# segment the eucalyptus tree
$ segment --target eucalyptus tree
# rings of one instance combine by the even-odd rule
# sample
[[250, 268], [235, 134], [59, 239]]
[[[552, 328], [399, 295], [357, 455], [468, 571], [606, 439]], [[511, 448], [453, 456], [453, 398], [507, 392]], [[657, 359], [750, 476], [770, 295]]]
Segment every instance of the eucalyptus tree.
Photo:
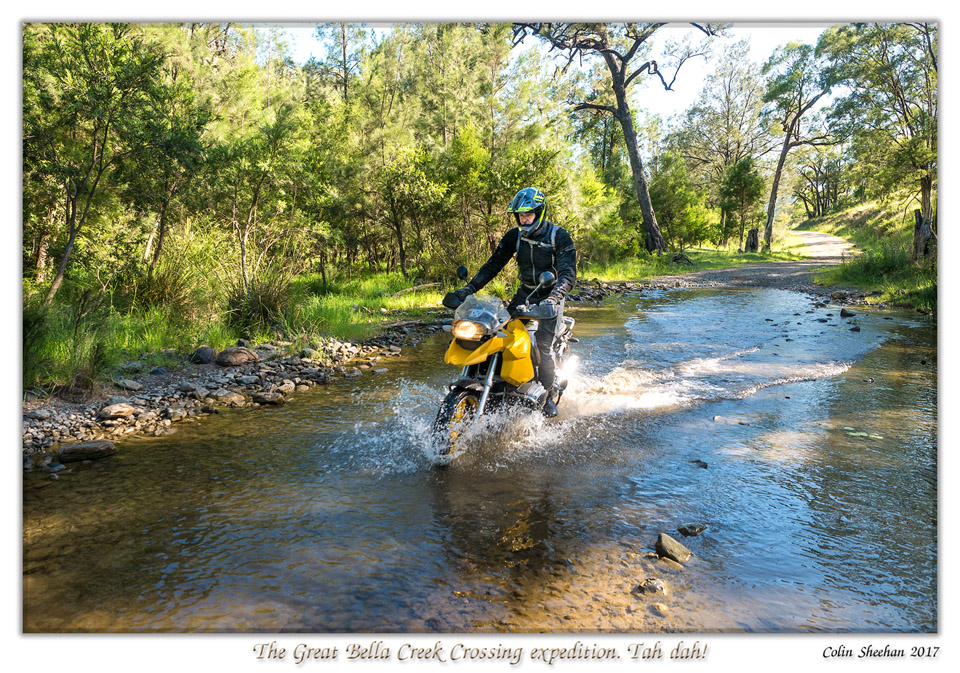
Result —
[[[684, 114], [681, 127], [672, 135], [670, 143], [686, 160], [693, 171], [698, 172], [702, 188], [716, 200], [725, 174], [738, 162], [747, 158], [757, 159], [770, 151], [771, 146], [768, 131], [761, 118], [764, 88], [760, 68], [749, 59], [749, 42], [742, 40], [727, 46], [721, 53], [714, 69], [706, 78], [697, 100]], [[727, 225], [727, 211], [721, 209], [721, 239], [726, 239], [730, 229]]]
[[[833, 26], [820, 36], [816, 52], [829, 62], [830, 76], [847, 87], [846, 93], [834, 104], [832, 118], [840, 132], [850, 139], [858, 159], [872, 167], [874, 179], [884, 190], [903, 184], [911, 184], [919, 201], [917, 230], [925, 228], [929, 236], [936, 237], [935, 192], [937, 188], [938, 160], [938, 25], [929, 23], [856, 23]], [[914, 258], [924, 257], [926, 242], [919, 239], [915, 241]]]
[[764, 102], [770, 104], [769, 114], [777, 120], [784, 134], [776, 167], [773, 174], [764, 230], [764, 249], [769, 250], [773, 236], [773, 226], [779, 186], [787, 156], [791, 150], [804, 145], [819, 146], [837, 142], [830, 134], [810, 126], [811, 110], [832, 89], [832, 82], [820, 59], [816, 57], [813, 46], [796, 42], [791, 42], [775, 50], [762, 69], [768, 78]]
[[150, 101], [145, 121], [139, 129], [142, 150], [120, 165], [120, 173], [127, 193], [135, 208], [155, 214], [155, 225], [150, 234], [144, 253], [151, 274], [159, 262], [168, 234], [172, 207], [201, 167], [204, 157], [201, 136], [206, 125], [212, 119], [212, 112], [201, 103], [189, 58], [189, 34], [184, 26], [175, 24], [144, 24], [139, 26], [164, 52], [157, 95]]
[[[679, 54], [671, 81], [667, 81], [656, 60], [649, 59], [638, 65], [633, 59], [646, 56], [646, 43], [665, 23], [633, 23], [611, 24], [577, 23], [515, 23], [514, 28], [514, 43], [518, 44], [526, 37], [532, 35], [565, 54], [568, 65], [583, 57], [600, 56], [609, 71], [609, 84], [615, 103], [598, 102], [592, 97], [579, 102], [571, 101], [576, 111], [588, 110], [612, 115], [621, 126], [630, 164], [634, 184], [641, 210], [645, 233], [645, 246], [649, 252], [665, 250], [665, 245], [650, 198], [648, 185], [639, 151], [636, 132], [628, 99], [629, 86], [642, 74], [657, 75], [667, 91], [671, 88], [683, 63], [693, 57], [705, 53], [700, 48], [689, 48]], [[709, 36], [716, 34], [720, 27], [712, 24], [692, 24]]]
[[62, 283], [79, 236], [94, 219], [93, 207], [112, 171], [120, 160], [134, 155], [143, 149], [141, 127], [151, 119], [150, 103], [157, 95], [162, 53], [152, 45], [131, 33], [130, 24], [63, 24], [25, 24], [23, 32], [23, 143], [24, 179], [56, 184], [63, 207], [63, 246], [58, 267], [45, 297], [46, 304], [51, 303]]
[[316, 27], [315, 36], [326, 44], [326, 53], [321, 60], [312, 62], [328, 77], [333, 81], [336, 88], [341, 94], [343, 103], [349, 106], [351, 85], [360, 75], [360, 68], [367, 45], [367, 32], [364, 24], [338, 22], [320, 24]]
[[247, 288], [274, 245], [283, 240], [286, 214], [290, 206], [289, 188], [293, 175], [300, 170], [306, 139], [307, 120], [302, 104], [304, 83], [295, 70], [288, 68], [283, 57], [260, 66], [255, 59], [257, 36], [252, 30], [238, 31], [238, 43], [221, 60], [221, 64], [211, 82], [217, 115], [206, 127], [204, 139], [208, 146], [204, 177], [207, 185], [206, 213], [234, 238], [240, 286]]
[[805, 214], [808, 219], [822, 217], [832, 209], [838, 206], [844, 193], [844, 168], [840, 152], [835, 148], [808, 147], [797, 155], [797, 170], [798, 177], [793, 190], [793, 196], [803, 204]]

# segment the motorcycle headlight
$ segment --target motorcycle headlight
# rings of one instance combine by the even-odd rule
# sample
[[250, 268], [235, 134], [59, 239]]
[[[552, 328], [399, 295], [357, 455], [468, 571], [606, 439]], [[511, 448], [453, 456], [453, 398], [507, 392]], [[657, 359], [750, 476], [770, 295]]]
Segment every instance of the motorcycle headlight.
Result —
[[477, 323], [469, 321], [458, 321], [453, 323], [452, 328], [452, 332], [453, 336], [459, 339], [470, 340], [478, 340], [486, 335], [487, 329], [483, 326]]

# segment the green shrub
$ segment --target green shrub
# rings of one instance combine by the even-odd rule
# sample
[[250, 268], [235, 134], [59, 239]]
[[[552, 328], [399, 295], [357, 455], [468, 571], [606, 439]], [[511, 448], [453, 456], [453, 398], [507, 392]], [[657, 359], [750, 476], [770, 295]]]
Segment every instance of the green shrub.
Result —
[[224, 317], [227, 324], [245, 334], [269, 330], [282, 322], [284, 313], [290, 302], [292, 277], [283, 270], [270, 269], [258, 274], [245, 285], [239, 281], [234, 284], [227, 295]]

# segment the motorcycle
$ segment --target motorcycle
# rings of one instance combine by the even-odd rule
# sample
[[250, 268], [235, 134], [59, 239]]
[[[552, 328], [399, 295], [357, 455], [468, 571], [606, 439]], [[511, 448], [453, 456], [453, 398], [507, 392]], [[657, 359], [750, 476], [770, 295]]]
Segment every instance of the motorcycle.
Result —
[[[461, 303], [454, 293], [448, 293], [443, 300], [443, 306], [455, 309], [451, 330], [453, 338], [444, 356], [444, 362], [461, 368], [460, 377], [448, 386], [449, 390], [441, 404], [434, 425], [434, 432], [441, 445], [442, 455], [452, 455], [466, 426], [489, 411], [517, 407], [533, 412], [542, 410], [550, 393], [535, 378], [539, 357], [534, 335], [541, 320], [551, 320], [557, 317], [557, 305], [530, 305], [530, 298], [542, 287], [551, 285], [555, 280], [554, 274], [546, 270], [539, 277], [537, 286], [511, 316], [504, 302], [497, 297], [472, 294]], [[571, 335], [576, 320], [565, 315], [559, 322], [551, 352], [556, 359], [558, 401], [567, 385], [562, 364], [570, 357], [569, 344], [579, 341]], [[461, 265], [457, 271], [457, 276], [466, 281], [467, 269]]]

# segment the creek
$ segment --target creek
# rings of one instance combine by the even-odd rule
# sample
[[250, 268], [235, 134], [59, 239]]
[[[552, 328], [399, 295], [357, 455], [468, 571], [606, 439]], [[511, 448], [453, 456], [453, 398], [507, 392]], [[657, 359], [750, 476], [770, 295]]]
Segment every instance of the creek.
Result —
[[[914, 314], [856, 309], [857, 316], [841, 318], [838, 306], [816, 307], [809, 296], [775, 289], [711, 290], [647, 290], [566, 310], [575, 320], [577, 367], [556, 419], [506, 414], [489, 416], [468, 432], [463, 451], [440, 470], [430, 430], [437, 406], [456, 371], [441, 361], [449, 336], [438, 333], [390, 361], [388, 374], [345, 379], [301, 393], [283, 407], [225, 411], [181, 427], [171, 436], [122, 440], [114, 457], [72, 466], [55, 480], [38, 470], [23, 476], [23, 628], [25, 632], [937, 632], [938, 620], [937, 563], [937, 335], [934, 321]], [[650, 554], [659, 533], [670, 534], [694, 553], [681, 568]], [[665, 581], [667, 595], [640, 595], [633, 589], [650, 576]], [[708, 526], [699, 536], [683, 537], [676, 527], [690, 523]]]

